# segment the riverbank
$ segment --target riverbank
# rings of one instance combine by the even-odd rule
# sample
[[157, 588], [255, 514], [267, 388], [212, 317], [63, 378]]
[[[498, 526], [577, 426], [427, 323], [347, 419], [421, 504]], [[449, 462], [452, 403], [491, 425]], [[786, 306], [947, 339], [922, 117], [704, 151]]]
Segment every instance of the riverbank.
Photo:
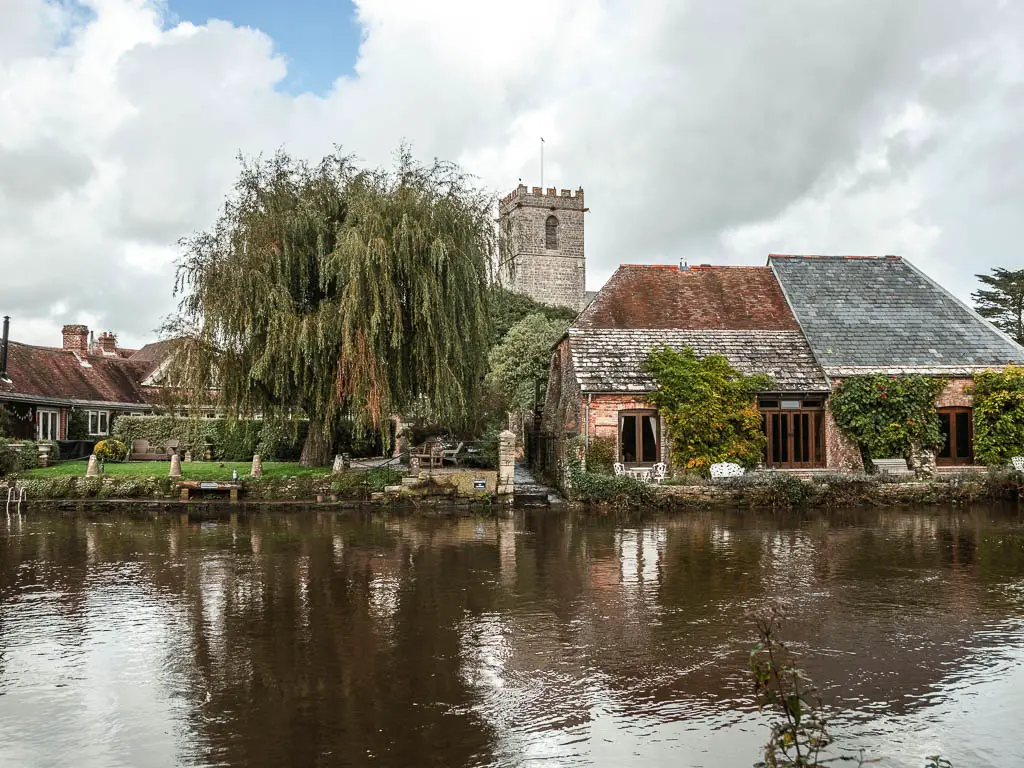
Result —
[[[662, 486], [620, 485], [613, 494], [578, 494], [572, 502], [573, 508], [603, 513], [612, 510], [659, 510], [664, 511], [724, 508], [763, 510], [799, 508], [886, 507], [958, 504], [1017, 500], [1024, 485], [1024, 474], [1005, 469], [944, 475], [921, 480], [869, 475], [819, 475], [806, 479], [783, 473], [751, 474], [738, 478], [670, 483]], [[243, 503], [292, 505], [316, 503], [339, 506], [366, 505], [430, 510], [507, 508], [513, 499], [495, 494], [495, 472], [473, 470], [412, 479], [396, 469], [380, 468], [366, 471], [253, 478], [239, 477], [239, 494]], [[171, 505], [227, 501], [215, 493], [185, 502], [179, 501], [179, 480], [172, 478], [109, 473], [100, 477], [52, 476], [28, 476], [12, 480], [24, 490], [29, 503], [56, 501], [146, 500]]]

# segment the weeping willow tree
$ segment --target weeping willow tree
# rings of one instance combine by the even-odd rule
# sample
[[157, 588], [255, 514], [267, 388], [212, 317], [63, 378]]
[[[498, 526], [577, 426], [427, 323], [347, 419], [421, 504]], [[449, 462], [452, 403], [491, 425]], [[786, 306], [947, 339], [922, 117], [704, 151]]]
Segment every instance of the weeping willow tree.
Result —
[[184, 340], [175, 361], [174, 381], [196, 401], [211, 393], [230, 414], [262, 413], [265, 418], [306, 416], [311, 428], [301, 456], [304, 464], [326, 464], [331, 454], [333, 434], [342, 420], [350, 420], [357, 431], [376, 430], [386, 437], [389, 416], [415, 403], [452, 422], [461, 420], [475, 401], [485, 369], [488, 337], [487, 296], [495, 243], [491, 197], [474, 187], [456, 167], [448, 163], [418, 164], [403, 147], [393, 169], [364, 170], [339, 152], [312, 166], [281, 152], [267, 160], [242, 161], [241, 175], [214, 228], [184, 241], [176, 288], [181, 303], [170, 329]]

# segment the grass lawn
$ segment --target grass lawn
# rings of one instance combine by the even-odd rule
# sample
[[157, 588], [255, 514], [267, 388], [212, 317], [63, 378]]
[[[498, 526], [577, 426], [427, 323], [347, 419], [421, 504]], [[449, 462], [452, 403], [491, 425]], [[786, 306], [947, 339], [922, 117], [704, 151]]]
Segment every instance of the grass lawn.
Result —
[[[248, 476], [251, 468], [251, 462], [202, 462], [181, 462], [183, 479], [206, 480], [231, 480], [233, 470], [237, 470], [240, 478]], [[167, 477], [171, 465], [169, 461], [110, 463], [105, 465], [104, 471], [106, 475], [128, 477]], [[306, 467], [294, 462], [263, 462], [263, 477], [324, 476], [331, 472], [331, 467]], [[27, 479], [50, 478], [71, 475], [84, 477], [87, 467], [87, 461], [71, 461], [57, 464], [46, 468], [27, 471], [21, 475]]]

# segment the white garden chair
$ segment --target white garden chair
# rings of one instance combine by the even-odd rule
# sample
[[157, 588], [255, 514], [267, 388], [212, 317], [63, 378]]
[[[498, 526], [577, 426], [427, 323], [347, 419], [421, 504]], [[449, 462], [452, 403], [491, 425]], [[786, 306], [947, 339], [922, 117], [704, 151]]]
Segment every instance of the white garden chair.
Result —
[[613, 464], [613, 468], [615, 476], [624, 476], [626, 473], [625, 465], [622, 463], [617, 462]]
[[648, 482], [653, 485], [661, 484], [665, 479], [667, 475], [667, 465], [662, 462], [653, 464], [651, 474], [648, 479]]
[[710, 467], [710, 474], [712, 479], [717, 479], [735, 477], [744, 475], [745, 471], [742, 466], [731, 462], [714, 463]]
[[1020, 471], [1024, 471], [1024, 456], [1014, 456], [1011, 460], [1013, 466], [1015, 470]]

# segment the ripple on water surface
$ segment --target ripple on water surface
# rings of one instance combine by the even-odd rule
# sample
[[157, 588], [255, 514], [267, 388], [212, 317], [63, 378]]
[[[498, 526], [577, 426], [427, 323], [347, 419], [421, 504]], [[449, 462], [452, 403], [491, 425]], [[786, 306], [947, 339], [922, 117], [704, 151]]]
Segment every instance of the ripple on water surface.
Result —
[[100, 519], [39, 515], [0, 521], [0, 748], [4, 766], [337, 765], [735, 766], [753, 763], [768, 730], [753, 704], [745, 670], [754, 632], [747, 611], [769, 598], [784, 597], [791, 613], [785, 632], [828, 703], [839, 742], [895, 766], [920, 768], [925, 754], [941, 751], [959, 766], [1012, 765], [1021, 758], [1016, 735], [1024, 708], [1024, 528], [1016, 510], [851, 512], [797, 519], [705, 513], [632, 525], [549, 515], [522, 515], [509, 520], [388, 519], [311, 511], [149, 519], [110, 512]]

